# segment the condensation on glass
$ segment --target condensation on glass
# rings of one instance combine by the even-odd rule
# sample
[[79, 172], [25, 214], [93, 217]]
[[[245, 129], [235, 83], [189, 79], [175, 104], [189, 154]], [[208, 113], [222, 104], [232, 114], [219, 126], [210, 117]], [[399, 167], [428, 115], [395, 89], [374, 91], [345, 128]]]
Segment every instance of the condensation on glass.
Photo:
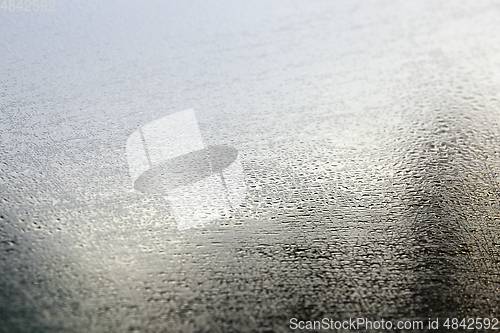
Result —
[[130, 175], [135, 189], [144, 193], [165, 193], [169, 201], [179, 229], [183, 230], [202, 225], [206, 223], [229, 215], [233, 207], [243, 202], [246, 196], [246, 190], [243, 170], [238, 152], [235, 148], [223, 145], [205, 146], [198, 125], [194, 111], [190, 109], [169, 115], [151, 122], [131, 134], [127, 140], [126, 149]]

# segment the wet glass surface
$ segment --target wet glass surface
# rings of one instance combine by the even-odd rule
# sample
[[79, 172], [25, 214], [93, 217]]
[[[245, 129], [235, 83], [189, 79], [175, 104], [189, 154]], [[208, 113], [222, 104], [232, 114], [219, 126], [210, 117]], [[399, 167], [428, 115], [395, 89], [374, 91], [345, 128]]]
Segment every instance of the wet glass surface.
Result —
[[291, 319], [308, 320], [362, 318], [394, 320], [425, 320], [429, 318], [499, 317], [500, 120], [500, 7], [494, 1], [405, 3], [399, 2], [262, 1], [174, 2], [100, 1], [54, 2], [53, 12], [0, 8], [0, 332], [289, 332]]

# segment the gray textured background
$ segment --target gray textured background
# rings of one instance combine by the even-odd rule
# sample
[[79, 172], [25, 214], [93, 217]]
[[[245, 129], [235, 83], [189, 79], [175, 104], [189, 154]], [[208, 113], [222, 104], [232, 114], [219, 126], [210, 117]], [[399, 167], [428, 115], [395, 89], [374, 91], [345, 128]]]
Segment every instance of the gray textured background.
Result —
[[[304, 320], [358, 317], [388, 320], [445, 317], [499, 317], [500, 120], [500, 7], [496, 1], [250, 1], [84, 1], [55, 1], [55, 12], [0, 11], [0, 332], [288, 332], [290, 317]], [[238, 149], [244, 169], [248, 198], [233, 214], [196, 229], [178, 231], [165, 195], [135, 192], [130, 180], [125, 152], [126, 137], [148, 122], [193, 107], [206, 145], [229, 145]]]

